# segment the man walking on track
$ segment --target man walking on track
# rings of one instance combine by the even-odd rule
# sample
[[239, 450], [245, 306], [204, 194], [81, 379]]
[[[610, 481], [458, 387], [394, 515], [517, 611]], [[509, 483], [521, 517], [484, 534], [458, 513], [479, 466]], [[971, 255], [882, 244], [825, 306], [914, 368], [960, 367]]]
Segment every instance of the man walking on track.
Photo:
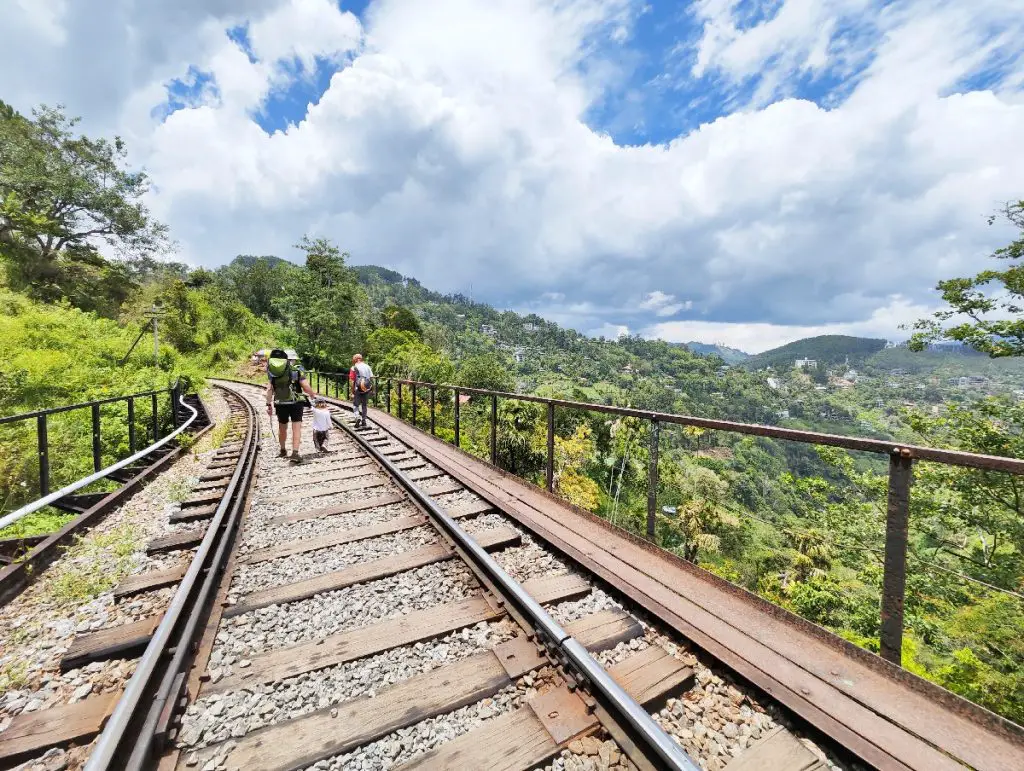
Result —
[[291, 462], [302, 463], [300, 451], [302, 419], [306, 402], [304, 394], [315, 398], [315, 394], [308, 384], [304, 371], [298, 363], [292, 364], [284, 350], [274, 349], [270, 354], [267, 363], [268, 383], [266, 391], [266, 399], [268, 415], [272, 414], [272, 407], [276, 409], [279, 427], [280, 458], [287, 457], [286, 443], [289, 421], [292, 425], [292, 451]]
[[369, 365], [364, 362], [361, 354], [355, 354], [353, 358], [353, 365], [350, 371], [350, 376], [353, 410], [356, 420], [356, 426], [366, 428], [366, 423], [367, 404], [374, 387], [374, 374]]

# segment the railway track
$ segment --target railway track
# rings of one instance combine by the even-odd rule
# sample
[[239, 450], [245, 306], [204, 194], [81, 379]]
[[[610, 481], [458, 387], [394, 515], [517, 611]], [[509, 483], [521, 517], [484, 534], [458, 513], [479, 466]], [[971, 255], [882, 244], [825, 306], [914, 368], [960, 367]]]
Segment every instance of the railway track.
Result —
[[[588, 552], [571, 557], [537, 538], [462, 472], [386, 417], [366, 430], [355, 429], [343, 404], [335, 403], [329, 454], [313, 454], [308, 426], [302, 439], [306, 462], [298, 466], [276, 455], [276, 424], [263, 412], [263, 389], [235, 383], [217, 383], [232, 404], [230, 436], [172, 520], [176, 531], [150, 542], [151, 571], [126, 578], [114, 592], [122, 602], [164, 590], [164, 609], [133, 624], [83, 634], [63, 655], [65, 669], [122, 660], [134, 674], [125, 685], [78, 702], [20, 717], [0, 733], [0, 769], [21, 761], [30, 770], [131, 768], [190, 769], [550, 769], [560, 771], [660, 768], [799, 771], [861, 767], [838, 731], [825, 737], [654, 617], [639, 604], [587, 571]], [[965, 767], [947, 755], [939, 764], [891, 767]]]
[[[213, 603], [195, 603], [193, 629], [198, 642], [191, 672], [166, 664], [171, 636], [155, 636], [89, 760], [88, 769], [150, 767], [190, 769], [465, 768], [722, 768], [739, 757], [756, 762], [790, 753], [792, 768], [823, 768], [831, 762], [778, 725], [776, 711], [723, 672], [708, 669], [678, 640], [673, 641], [562, 556], [541, 544], [471, 491], [379, 427], [356, 432], [337, 406], [330, 451], [297, 466], [252, 446], [238, 447], [237, 468], [253, 467], [243, 531], [229, 552], [231, 530], [215, 518], [243, 511], [241, 495], [224, 496], [209, 528], [223, 533], [221, 556], [208, 564], [226, 566]], [[262, 389], [223, 384], [246, 402], [246, 418], [266, 436], [276, 429], [255, 407], [263, 405]], [[171, 706], [186, 692], [191, 700], [179, 717]], [[154, 751], [165, 741], [171, 752], [158, 759]]]
[[[10, 629], [0, 648], [0, 676], [18, 672], [22, 661], [41, 688], [37, 691], [8, 682], [0, 699], [0, 768], [23, 767], [41, 771], [81, 767], [89, 746], [122, 699], [122, 692], [163, 622], [180, 615], [175, 609], [183, 582], [202, 547], [208, 520], [228, 491], [224, 476], [231, 477], [239, 463], [237, 448], [247, 433], [244, 402], [239, 398], [231, 408], [222, 439], [225, 443], [213, 453], [211, 467], [178, 505], [160, 504], [159, 511], [170, 513], [167, 523], [151, 517], [146, 524], [135, 519], [140, 512], [118, 512], [111, 527], [105, 522], [81, 544], [96, 553], [82, 563], [78, 547], [59, 555], [60, 538], [47, 539], [47, 551], [38, 552], [51, 568], [36, 577], [23, 597], [13, 590], [4, 596], [7, 619], [28, 619], [31, 630]], [[147, 572], [127, 575], [101, 597], [75, 599], [74, 592], [102, 579], [96, 574], [113, 570], [119, 575], [129, 562], [144, 566]], [[68, 532], [97, 525], [94, 508], [88, 520], [73, 522]], [[147, 531], [163, 533], [149, 542], [138, 542], [138, 533]], [[20, 641], [33, 639], [31, 651], [19, 651]], [[158, 464], [178, 456], [179, 452], [162, 453]], [[204, 433], [211, 428], [203, 408]], [[62, 596], [71, 593], [71, 604]]]

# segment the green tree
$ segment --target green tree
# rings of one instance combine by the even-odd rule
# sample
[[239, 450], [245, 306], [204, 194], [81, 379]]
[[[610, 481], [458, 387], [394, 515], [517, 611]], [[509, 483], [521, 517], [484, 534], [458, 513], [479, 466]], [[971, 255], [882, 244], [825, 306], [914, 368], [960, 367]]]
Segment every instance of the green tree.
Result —
[[381, 314], [385, 326], [391, 328], [401, 331], [409, 332], [420, 338], [423, 333], [422, 326], [414, 313], [407, 308], [399, 305], [391, 304], [384, 308]]
[[728, 483], [712, 470], [698, 465], [683, 463], [670, 466], [667, 473], [666, 486], [674, 490], [679, 499], [676, 516], [665, 520], [666, 545], [677, 548], [683, 558], [697, 565], [701, 553], [717, 553], [720, 548], [722, 532], [724, 528], [738, 524], [735, 518], [725, 508], [728, 490]]
[[388, 327], [382, 327], [371, 332], [367, 339], [364, 354], [371, 363], [379, 363], [384, 361], [396, 348], [417, 342], [416, 335]]
[[167, 227], [152, 218], [142, 200], [150, 185], [146, 174], [125, 169], [126, 148], [122, 139], [94, 139], [74, 133], [77, 118], [68, 118], [60, 108], [39, 107], [30, 120], [0, 102], [0, 252], [7, 263], [8, 277], [16, 288], [30, 289], [34, 296], [49, 300], [60, 293], [62, 261], [81, 259], [95, 255], [95, 242], [104, 242], [126, 256], [168, 250]]
[[506, 392], [511, 392], [515, 386], [514, 376], [507, 365], [496, 354], [488, 353], [466, 357], [462, 362], [457, 372], [458, 383], [464, 386]]
[[539, 448], [543, 446], [541, 435], [541, 407], [536, 402], [504, 401], [499, 405], [496, 438], [497, 460], [500, 467], [520, 476], [529, 478], [542, 468], [544, 461], [544, 454]]
[[304, 237], [296, 247], [306, 254], [305, 266], [302, 270], [289, 272], [283, 291], [276, 298], [275, 307], [282, 317], [288, 320], [296, 335], [298, 347], [308, 364], [319, 366], [336, 366], [349, 360], [353, 353], [361, 350], [369, 332], [371, 315], [369, 301], [364, 290], [358, 284], [354, 273], [344, 265], [347, 256], [328, 240]]
[[[1024, 200], [1006, 204], [1001, 217], [1018, 230], [1017, 238], [1008, 245], [997, 250], [992, 257], [1011, 263], [1003, 270], [989, 269], [970, 277], [948, 279], [936, 285], [948, 307], [935, 313], [933, 319], [920, 320], [913, 325], [917, 331], [909, 342], [912, 350], [924, 350], [929, 342], [946, 339], [962, 342], [993, 357], [1018, 356], [1024, 354], [1024, 317], [1020, 316], [1024, 308], [1024, 265], [1020, 262], [1024, 255]], [[957, 324], [956, 319], [965, 315], [969, 320]], [[997, 214], [989, 218], [990, 225], [1000, 218]]]
[[239, 255], [228, 265], [217, 270], [218, 279], [227, 291], [232, 293], [256, 315], [271, 320], [282, 320], [281, 310], [275, 302], [288, 280], [290, 275], [300, 269], [288, 262], [272, 256], [255, 257], [247, 255]]
[[589, 511], [597, 510], [600, 500], [600, 489], [596, 483], [585, 474], [586, 467], [592, 461], [595, 451], [591, 427], [581, 424], [567, 437], [556, 435], [554, 441], [553, 488], [556, 493], [574, 505]]

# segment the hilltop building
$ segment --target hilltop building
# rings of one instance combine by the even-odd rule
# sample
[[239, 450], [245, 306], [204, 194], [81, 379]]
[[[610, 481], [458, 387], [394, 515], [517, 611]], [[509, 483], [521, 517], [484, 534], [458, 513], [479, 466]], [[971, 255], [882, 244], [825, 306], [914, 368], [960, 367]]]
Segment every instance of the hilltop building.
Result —
[[794, 368], [799, 369], [807, 368], [808, 369], [817, 369], [818, 364], [816, 360], [807, 358], [802, 359], [796, 359], [795, 361]]

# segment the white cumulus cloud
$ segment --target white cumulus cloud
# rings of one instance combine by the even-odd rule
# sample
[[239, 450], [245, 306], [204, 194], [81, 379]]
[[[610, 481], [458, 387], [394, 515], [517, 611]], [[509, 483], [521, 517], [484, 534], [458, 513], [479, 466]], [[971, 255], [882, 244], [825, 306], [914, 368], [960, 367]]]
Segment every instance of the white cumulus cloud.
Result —
[[[627, 81], [633, 23], [646, 6], [638, 0], [434, 0], [374, 0], [360, 20], [329, 0], [183, 0], [171, 6], [138, 1], [29, 4], [19, 1], [3, 12], [8, 25], [0, 35], [0, 93], [23, 111], [40, 102], [65, 102], [91, 132], [123, 133], [155, 182], [149, 204], [171, 227], [185, 260], [215, 266], [242, 252], [294, 256], [290, 247], [304, 233], [333, 238], [359, 262], [382, 264], [418, 278], [427, 286], [538, 312], [583, 330], [631, 328], [671, 337], [730, 339], [751, 350], [800, 331], [841, 329], [895, 335], [898, 315], [930, 308], [937, 279], [978, 270], [1009, 234], [984, 220], [1004, 200], [1022, 197], [1024, 116], [1024, 21], [1017, 0], [905, 0], [882, 7], [880, 0], [785, 0], [761, 22], [744, 19], [733, 0], [699, 0], [689, 6], [699, 32], [676, 53], [691, 62], [690, 77], [716, 77], [734, 110], [664, 144], [623, 146], [588, 122], [593, 107]], [[323, 92], [283, 130], [266, 132], [258, 122], [270, 102], [327, 61], [339, 69]], [[845, 79], [840, 97], [818, 103], [793, 97], [793, 82], [827, 76]], [[201, 72], [210, 82], [190, 103], [171, 112], [166, 87]], [[246, 27], [252, 56], [227, 35], [239, 25]]]

